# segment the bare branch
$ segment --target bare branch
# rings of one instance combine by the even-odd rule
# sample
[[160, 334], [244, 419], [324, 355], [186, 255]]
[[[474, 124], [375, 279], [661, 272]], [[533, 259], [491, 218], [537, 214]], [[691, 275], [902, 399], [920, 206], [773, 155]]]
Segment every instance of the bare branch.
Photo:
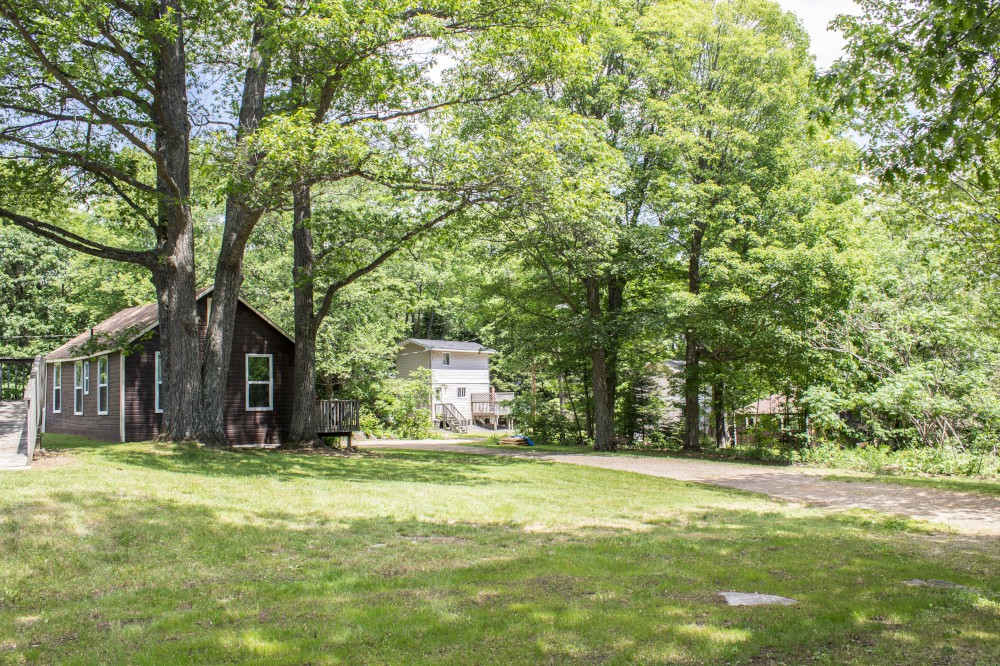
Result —
[[76, 234], [58, 226], [16, 213], [0, 206], [0, 218], [5, 218], [14, 224], [71, 249], [97, 257], [141, 265], [152, 268], [155, 262], [155, 254], [151, 252], [131, 250], [105, 245]]

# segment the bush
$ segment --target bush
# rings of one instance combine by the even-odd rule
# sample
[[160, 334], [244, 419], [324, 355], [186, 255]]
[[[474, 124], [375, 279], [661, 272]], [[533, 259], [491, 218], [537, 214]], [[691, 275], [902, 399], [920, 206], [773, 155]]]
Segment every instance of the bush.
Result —
[[955, 446], [923, 447], [911, 447], [895, 450], [886, 446], [860, 445], [853, 447], [843, 447], [836, 444], [825, 443], [791, 452], [792, 461], [797, 462], [852, 469], [879, 474], [928, 474], [958, 476], [1000, 476], [1000, 457], [992, 453], [983, 453]]
[[374, 436], [413, 439], [428, 438], [431, 434], [431, 418], [429, 406], [430, 377], [429, 370], [421, 368], [408, 378], [389, 378], [382, 382], [371, 406], [363, 406], [360, 415], [361, 429]]

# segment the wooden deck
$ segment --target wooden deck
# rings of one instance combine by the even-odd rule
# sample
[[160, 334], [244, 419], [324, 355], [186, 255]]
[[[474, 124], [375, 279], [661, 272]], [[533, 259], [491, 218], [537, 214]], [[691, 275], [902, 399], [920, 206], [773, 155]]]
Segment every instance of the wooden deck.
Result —
[[472, 417], [481, 417], [504, 416], [511, 414], [511, 403], [516, 395], [512, 392], [498, 392], [494, 393], [473, 393], [470, 397]]
[[315, 416], [318, 435], [344, 435], [359, 430], [360, 410], [360, 403], [356, 400], [317, 400]]
[[512, 427], [511, 406], [516, 394], [512, 392], [493, 392], [491, 393], [474, 393], [470, 395], [470, 408], [473, 422], [495, 430], [500, 429], [501, 423], [507, 428]]

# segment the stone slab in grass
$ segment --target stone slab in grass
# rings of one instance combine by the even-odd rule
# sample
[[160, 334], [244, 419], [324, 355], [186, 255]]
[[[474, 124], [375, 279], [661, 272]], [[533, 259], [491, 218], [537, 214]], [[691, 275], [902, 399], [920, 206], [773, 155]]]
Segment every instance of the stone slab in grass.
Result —
[[781, 596], [757, 593], [735, 592], [719, 592], [718, 594], [723, 597], [729, 606], [752, 606], [775, 605], [783, 605], [787, 606], [796, 604], [797, 600]]

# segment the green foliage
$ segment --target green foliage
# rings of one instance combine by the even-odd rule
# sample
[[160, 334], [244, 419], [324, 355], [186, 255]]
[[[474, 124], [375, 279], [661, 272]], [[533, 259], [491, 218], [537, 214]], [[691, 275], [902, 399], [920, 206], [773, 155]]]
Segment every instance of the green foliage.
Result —
[[376, 436], [390, 436], [409, 439], [418, 439], [430, 437], [431, 431], [431, 417], [429, 409], [430, 387], [430, 371], [425, 368], [420, 368], [406, 378], [386, 378], [379, 385], [374, 402], [362, 412], [362, 428], [366, 425], [372, 427]]
[[829, 76], [840, 108], [862, 111], [862, 129], [869, 135], [870, 165], [889, 180], [911, 179], [947, 182], [964, 167], [974, 165], [973, 184], [993, 193], [1000, 179], [994, 148], [1000, 127], [995, 109], [1000, 108], [1000, 90], [996, 75], [996, 63], [1000, 55], [1000, 29], [994, 1], [947, 2], [940, 0], [859, 0], [860, 15], [839, 17], [834, 24], [845, 34], [847, 56], [838, 62]]
[[809, 464], [859, 470], [876, 474], [923, 474], [980, 477], [1000, 477], [1000, 459], [996, 452], [975, 451], [952, 445], [924, 447], [919, 446], [895, 449], [885, 446], [870, 445], [845, 447], [834, 443], [823, 443], [818, 445], [804, 448], [791, 453], [789, 460]]
[[1000, 395], [996, 379], [1000, 373], [1000, 338], [997, 333], [995, 299], [991, 284], [965, 269], [961, 241], [907, 218], [908, 209], [892, 199], [873, 202], [872, 219], [857, 235], [858, 257], [865, 264], [848, 307], [815, 332], [816, 350], [832, 355], [827, 382], [817, 383], [802, 395], [803, 403], [815, 415], [817, 430], [824, 437], [900, 448], [923, 445], [992, 451], [997, 445], [996, 433], [1000, 430]]

